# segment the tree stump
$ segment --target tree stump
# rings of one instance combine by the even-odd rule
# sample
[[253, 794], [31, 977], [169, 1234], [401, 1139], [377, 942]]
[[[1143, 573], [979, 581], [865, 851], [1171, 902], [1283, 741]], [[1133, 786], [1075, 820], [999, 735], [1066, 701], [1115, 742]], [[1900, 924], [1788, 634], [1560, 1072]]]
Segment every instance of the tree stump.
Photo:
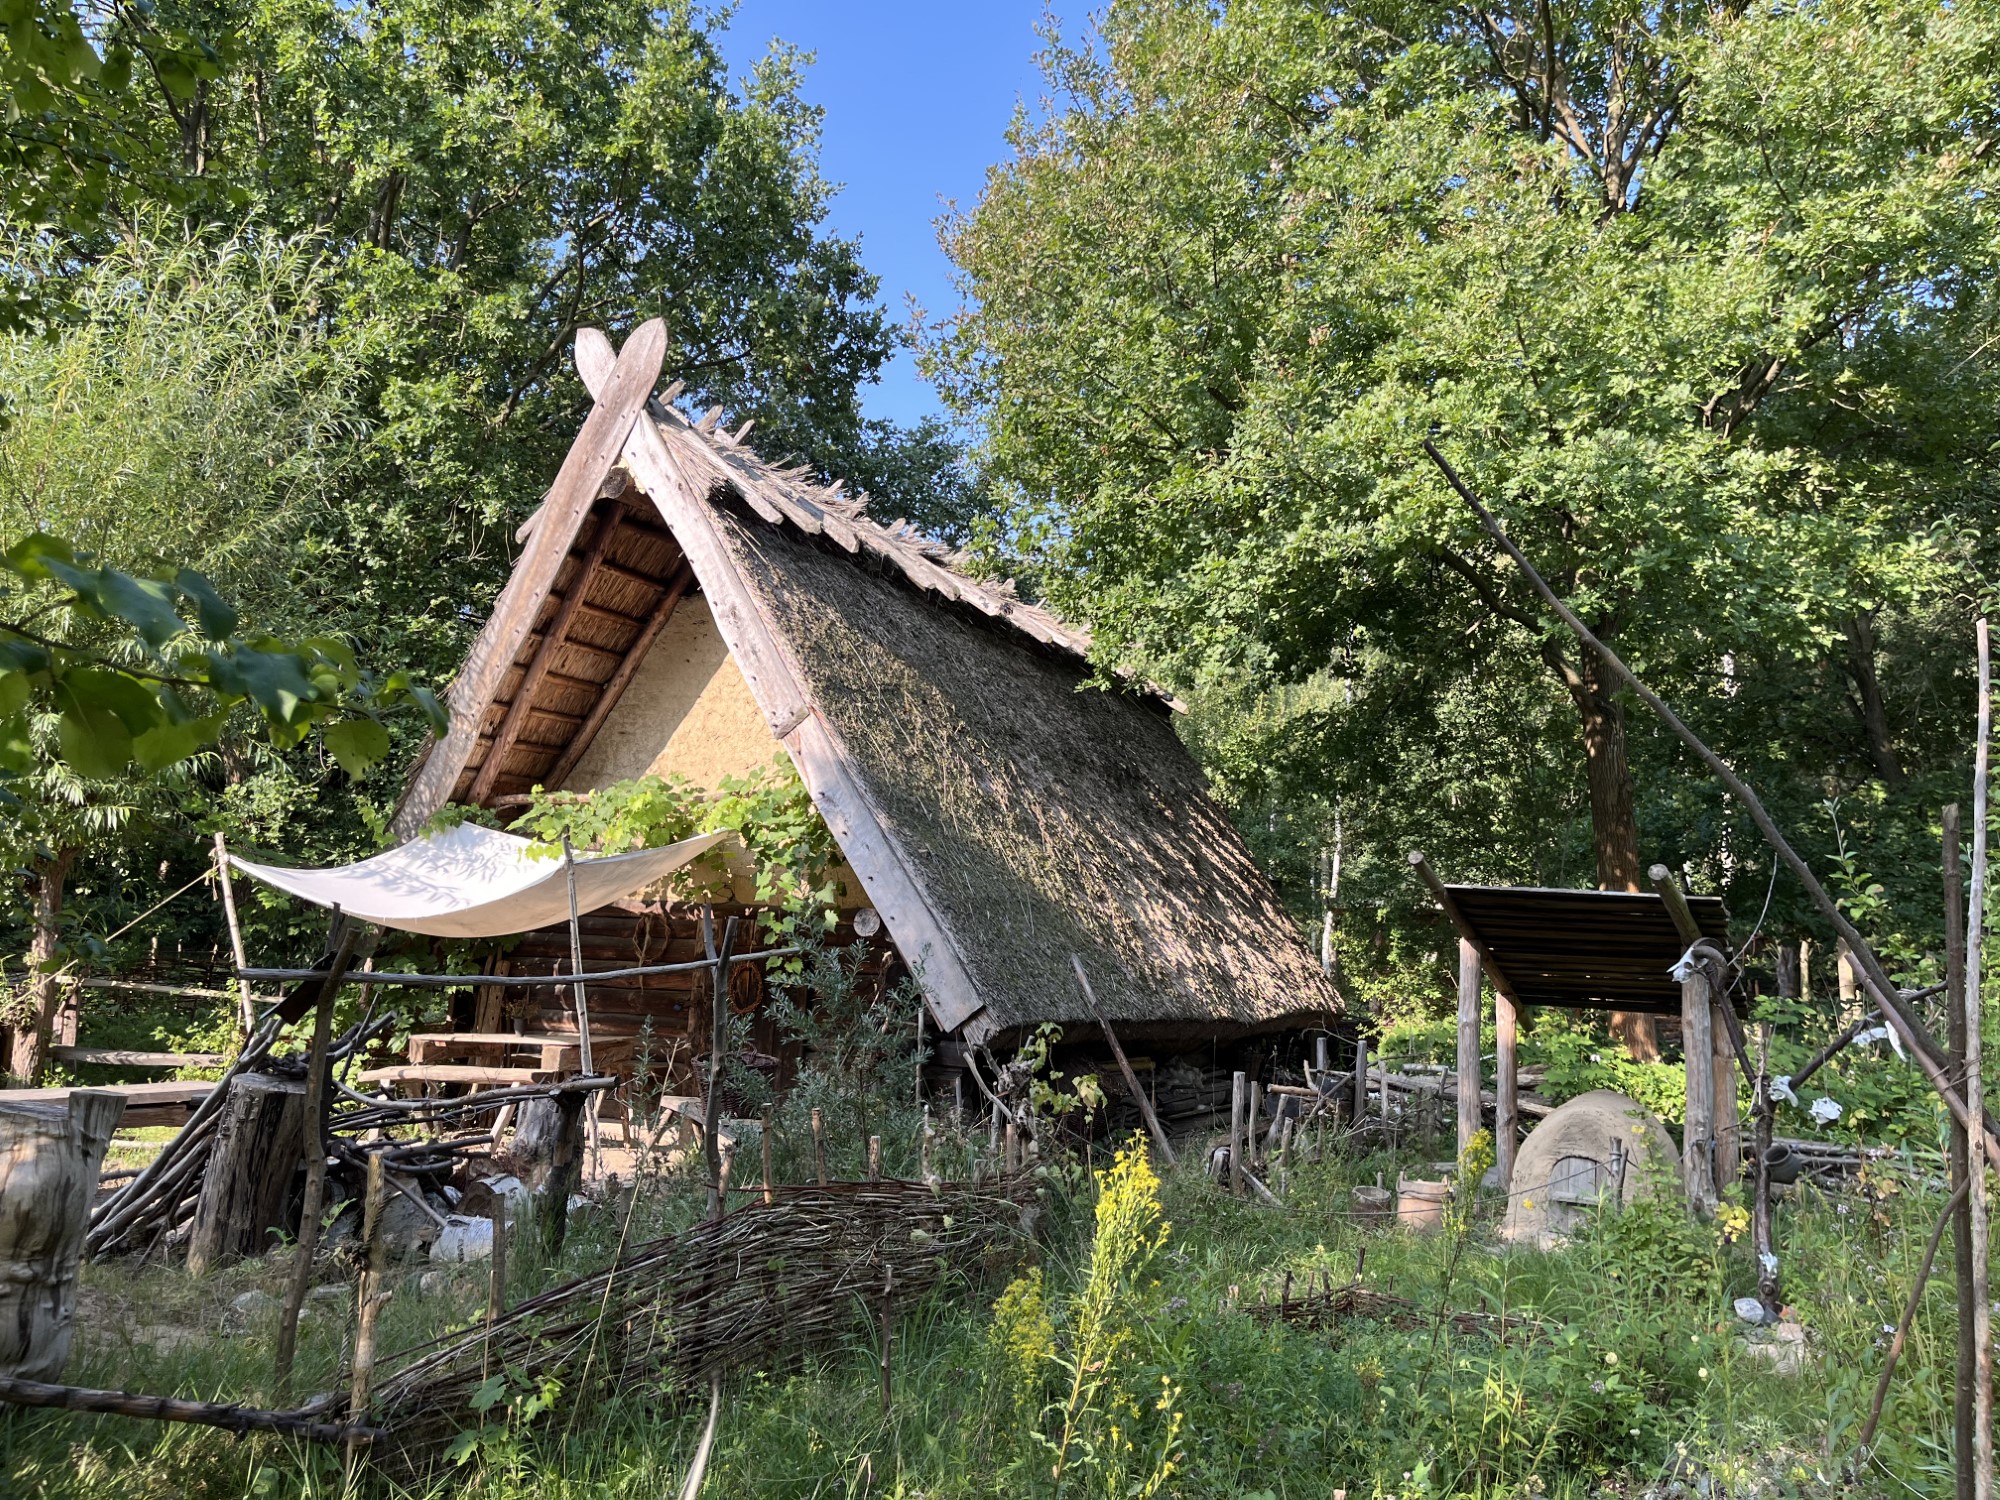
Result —
[[584, 1141], [583, 1114], [586, 1094], [572, 1090], [522, 1104], [517, 1118], [513, 1155], [518, 1176], [538, 1197], [544, 1252], [551, 1261], [559, 1254], [566, 1234], [568, 1199], [580, 1184]]
[[102, 1160], [125, 1106], [124, 1096], [113, 1093], [77, 1089], [64, 1104], [23, 1103], [0, 1106], [0, 1377], [59, 1382], [71, 1344], [73, 1317], [88, 1210], [96, 1190]]
[[193, 1275], [269, 1250], [272, 1231], [287, 1233], [296, 1227], [297, 1205], [293, 1200], [293, 1188], [306, 1151], [305, 1082], [246, 1072], [233, 1079], [204, 1174], [191, 1232], [187, 1264]]

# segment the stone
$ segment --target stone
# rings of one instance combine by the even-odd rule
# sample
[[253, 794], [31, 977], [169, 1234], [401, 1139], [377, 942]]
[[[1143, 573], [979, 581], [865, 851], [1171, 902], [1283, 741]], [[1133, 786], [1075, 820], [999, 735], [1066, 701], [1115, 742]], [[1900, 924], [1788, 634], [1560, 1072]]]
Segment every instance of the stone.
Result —
[[248, 1320], [276, 1312], [280, 1306], [279, 1299], [267, 1292], [257, 1289], [251, 1289], [236, 1296], [231, 1303], [232, 1311]]
[[309, 1302], [346, 1304], [351, 1297], [351, 1289], [344, 1284], [329, 1283], [312, 1287], [307, 1294]]
[[385, 1249], [391, 1258], [407, 1259], [422, 1256], [441, 1233], [441, 1224], [401, 1192], [391, 1192], [383, 1203], [379, 1227]]
[[1509, 1242], [1552, 1248], [1605, 1201], [1627, 1204], [1651, 1196], [1660, 1184], [1677, 1182], [1678, 1154], [1662, 1123], [1634, 1099], [1613, 1090], [1596, 1090], [1574, 1097], [1550, 1114], [1528, 1135], [1517, 1157], [1500, 1237]]
[[453, 1288], [453, 1281], [446, 1273], [439, 1271], [423, 1272], [417, 1279], [420, 1293], [426, 1297], [441, 1297], [449, 1294]]
[[1810, 1359], [1806, 1328], [1797, 1322], [1783, 1321], [1746, 1337], [1743, 1344], [1744, 1352], [1753, 1359], [1765, 1361], [1776, 1374], [1791, 1376], [1803, 1373]]

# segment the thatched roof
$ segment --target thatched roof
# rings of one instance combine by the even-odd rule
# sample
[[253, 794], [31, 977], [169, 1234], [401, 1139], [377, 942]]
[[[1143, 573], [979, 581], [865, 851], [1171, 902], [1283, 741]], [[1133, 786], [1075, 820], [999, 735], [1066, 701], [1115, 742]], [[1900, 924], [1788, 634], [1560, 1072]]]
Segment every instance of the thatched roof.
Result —
[[[860, 498], [760, 462], [737, 438], [654, 400], [629, 431], [616, 472], [589, 506], [564, 501], [571, 464], [531, 527], [522, 566], [549, 580], [538, 591], [510, 585], [452, 693], [453, 732], [415, 772], [399, 826], [412, 829], [447, 797], [485, 803], [567, 775], [679, 598], [700, 591], [767, 722], [786, 747], [900, 950], [919, 972], [939, 1022], [974, 1039], [1047, 1021], [1087, 1024], [1068, 960], [1080, 953], [1105, 1011], [1134, 1037], [1258, 1030], [1336, 1012], [1339, 1003], [1173, 730], [1170, 699], [1146, 686], [1092, 687], [1089, 636], [1001, 586], [966, 576], [950, 553], [905, 525], [877, 523]], [[578, 365], [600, 393], [609, 379], [609, 345], [580, 336]]]

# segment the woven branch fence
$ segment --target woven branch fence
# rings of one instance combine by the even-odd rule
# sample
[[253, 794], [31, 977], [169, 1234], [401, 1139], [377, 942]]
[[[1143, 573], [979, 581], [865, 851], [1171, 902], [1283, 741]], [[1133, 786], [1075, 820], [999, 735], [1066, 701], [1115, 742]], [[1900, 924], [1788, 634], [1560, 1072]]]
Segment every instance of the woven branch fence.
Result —
[[391, 1473], [420, 1474], [436, 1461], [458, 1432], [480, 1421], [470, 1402], [487, 1375], [504, 1371], [513, 1382], [559, 1381], [564, 1412], [587, 1409], [614, 1393], [682, 1394], [714, 1374], [743, 1366], [777, 1366], [833, 1339], [882, 1307], [918, 1298], [949, 1279], [976, 1284], [1015, 1264], [1035, 1221], [1036, 1189], [1031, 1176], [1019, 1174], [979, 1185], [889, 1181], [779, 1188], [775, 1203], [754, 1202], [721, 1218], [632, 1249], [609, 1268], [523, 1302], [492, 1324], [451, 1340], [402, 1352], [379, 1365], [370, 1425], [389, 1430], [373, 1449], [376, 1463]]
[[1325, 1280], [1309, 1280], [1303, 1295], [1294, 1296], [1289, 1275], [1277, 1301], [1264, 1300], [1243, 1310], [1260, 1323], [1280, 1321], [1301, 1327], [1332, 1331], [1351, 1319], [1380, 1322], [1411, 1331], [1444, 1322], [1463, 1335], [1504, 1335], [1517, 1333], [1546, 1337], [1551, 1331], [1548, 1325], [1535, 1318], [1467, 1310], [1439, 1313], [1412, 1300], [1352, 1283], [1335, 1286]]

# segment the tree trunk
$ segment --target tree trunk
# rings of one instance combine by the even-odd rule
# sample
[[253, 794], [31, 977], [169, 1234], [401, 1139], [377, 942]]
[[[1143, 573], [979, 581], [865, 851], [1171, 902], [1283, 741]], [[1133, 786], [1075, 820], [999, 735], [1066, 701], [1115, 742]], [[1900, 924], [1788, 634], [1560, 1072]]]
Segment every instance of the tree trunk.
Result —
[[0, 1376], [46, 1381], [59, 1381], [69, 1352], [88, 1209], [98, 1181], [101, 1162], [125, 1108], [122, 1095], [78, 1089], [65, 1104], [12, 1104], [0, 1109]]
[[[1598, 656], [1586, 651], [1575, 665], [1555, 653], [1548, 658], [1562, 678], [1579, 713], [1585, 752], [1596, 872], [1600, 889], [1638, 892], [1641, 888], [1633, 789], [1622, 706]], [[1659, 1061], [1660, 1053], [1655, 1022], [1649, 1015], [1612, 1011], [1609, 1028], [1635, 1062]]]
[[1883, 784], [1893, 791], [1904, 784], [1906, 775], [1892, 741], [1876, 664], [1877, 649], [1873, 611], [1865, 611], [1843, 622], [1848, 646], [1847, 672], [1855, 686], [1857, 707], [1870, 759]]
[[46, 1063], [50, 1035], [64, 990], [54, 970], [60, 943], [60, 921], [67, 879], [79, 851], [67, 846], [45, 860], [37, 860], [31, 865], [32, 935], [28, 956], [30, 975], [26, 1004], [18, 1012], [11, 1039], [8, 1071], [28, 1086], [37, 1085]]

